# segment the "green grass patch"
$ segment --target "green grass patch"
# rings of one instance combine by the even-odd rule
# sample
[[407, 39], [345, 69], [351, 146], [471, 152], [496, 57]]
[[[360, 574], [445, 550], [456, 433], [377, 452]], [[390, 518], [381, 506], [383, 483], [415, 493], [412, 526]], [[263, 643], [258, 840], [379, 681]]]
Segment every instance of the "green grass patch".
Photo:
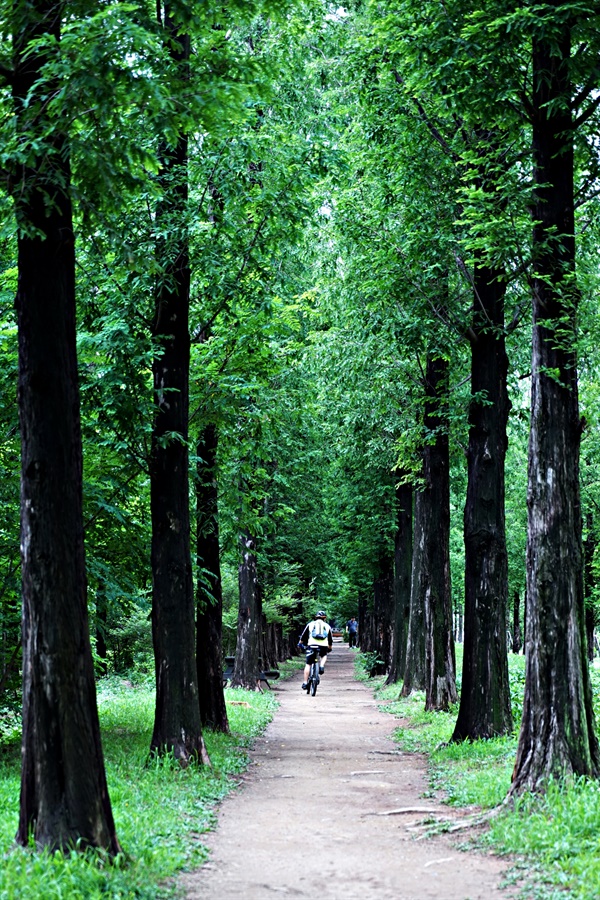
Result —
[[246, 749], [271, 719], [276, 706], [273, 694], [227, 690], [226, 698], [246, 701], [250, 706], [227, 706], [232, 735], [204, 733], [213, 768], [193, 767], [183, 770], [166, 760], [146, 766], [154, 716], [154, 692], [148, 686], [138, 686], [113, 678], [99, 681], [98, 699], [108, 783], [118, 835], [124, 854], [111, 865], [98, 853], [77, 854], [36, 853], [14, 848], [19, 802], [19, 757], [13, 746], [4, 750], [0, 757], [0, 807], [4, 811], [0, 821], [0, 900], [106, 900], [110, 898], [121, 900], [155, 900], [176, 895], [174, 877], [178, 872], [200, 866], [207, 856], [201, 835], [214, 826], [216, 803], [235, 786], [235, 776], [245, 769], [248, 760]]
[[[278, 681], [283, 681], [293, 676], [303, 668], [304, 664], [304, 656], [296, 655], [298, 656], [277, 663], [280, 674]], [[276, 687], [277, 681], [270, 683]]]
[[597, 900], [600, 894], [600, 783], [584, 779], [572, 779], [563, 783], [551, 783], [543, 796], [524, 795], [516, 802], [514, 811], [504, 814], [492, 822], [484, 839], [485, 843], [497, 852], [516, 854], [534, 863], [533, 871], [526, 874], [528, 898], [571, 897], [580, 900]]
[[[491, 821], [485, 835], [477, 840], [496, 853], [512, 855], [517, 860], [510, 875], [526, 900], [597, 900], [600, 896], [600, 782], [582, 779], [551, 783], [544, 795], [526, 795]], [[491, 809], [499, 805], [507, 795], [515, 760], [519, 725], [521, 720], [525, 675], [525, 657], [509, 654], [509, 672], [515, 732], [509, 736], [471, 743], [449, 744], [458, 711], [458, 705], [447, 712], [425, 712], [425, 693], [417, 691], [407, 698], [399, 697], [401, 685], [384, 686], [384, 678], [371, 679], [378, 702], [382, 709], [402, 720], [394, 735], [400, 749], [423, 754], [427, 757], [429, 784], [427, 795], [452, 806]], [[591, 668], [596, 720], [600, 723], [600, 669]], [[363, 680], [368, 679], [368, 663], [357, 660], [357, 675]], [[462, 663], [462, 647], [457, 646], [457, 665], [460, 673]]]

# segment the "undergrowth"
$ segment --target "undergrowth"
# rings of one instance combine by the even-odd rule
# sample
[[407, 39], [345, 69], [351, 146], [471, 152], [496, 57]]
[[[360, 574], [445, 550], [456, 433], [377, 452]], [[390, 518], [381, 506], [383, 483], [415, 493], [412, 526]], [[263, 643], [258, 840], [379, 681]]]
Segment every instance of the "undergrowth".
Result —
[[201, 836], [214, 825], [216, 802], [235, 786], [235, 778], [247, 765], [246, 749], [271, 719], [276, 703], [273, 695], [227, 689], [226, 700], [241, 700], [243, 705], [227, 705], [232, 736], [206, 732], [204, 736], [213, 767], [191, 767], [183, 771], [169, 758], [146, 765], [154, 714], [154, 692], [147, 686], [136, 686], [115, 677], [98, 682], [98, 699], [109, 790], [119, 839], [124, 853], [109, 865], [100, 853], [33, 853], [13, 846], [18, 818], [20, 769], [18, 748], [12, 743], [0, 752], [0, 866], [0, 900], [134, 900], [156, 900], [177, 895], [176, 873], [201, 865], [207, 854]]
[[[526, 795], [494, 817], [478, 842], [499, 854], [511, 854], [517, 861], [511, 871], [511, 879], [519, 885], [520, 896], [529, 900], [598, 900], [600, 893], [600, 782], [584, 779], [571, 779], [562, 783], [552, 782], [543, 795]], [[457, 744], [449, 743], [457, 717], [458, 705], [447, 712], [424, 712], [424, 692], [415, 692], [407, 698], [399, 698], [401, 685], [384, 686], [384, 678], [371, 679], [381, 708], [402, 720], [394, 735], [400, 749], [424, 754], [428, 759], [429, 785], [427, 795], [455, 807], [471, 807], [489, 810], [501, 804], [508, 792], [515, 760], [524, 689], [524, 657], [509, 654], [511, 694], [515, 731], [512, 735], [491, 740]], [[596, 720], [600, 722], [600, 671], [592, 667]], [[366, 681], [369, 660], [357, 662], [357, 676]], [[462, 647], [457, 646], [457, 668], [460, 673]]]

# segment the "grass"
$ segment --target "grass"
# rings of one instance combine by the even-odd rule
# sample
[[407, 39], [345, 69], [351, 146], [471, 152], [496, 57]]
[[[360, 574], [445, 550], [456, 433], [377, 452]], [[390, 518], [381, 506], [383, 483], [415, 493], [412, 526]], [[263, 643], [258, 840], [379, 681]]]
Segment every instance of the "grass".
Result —
[[[525, 795], [492, 819], [479, 843], [499, 854], [511, 854], [516, 860], [510, 876], [520, 887], [522, 897], [533, 900], [597, 900], [600, 896], [600, 782], [586, 779], [571, 779], [551, 783], [543, 795]], [[426, 794], [452, 806], [491, 809], [501, 803], [508, 793], [517, 745], [517, 734], [492, 740], [458, 744], [447, 744], [454, 728], [458, 707], [446, 712], [424, 712], [424, 693], [415, 693], [404, 699], [398, 697], [399, 685], [385, 687], [383, 678], [371, 679], [381, 708], [404, 721], [394, 733], [400, 749], [427, 755], [430, 785]], [[524, 680], [524, 657], [509, 654], [510, 679], [513, 710], [517, 731], [521, 716]], [[592, 669], [596, 715], [596, 721], [600, 721], [600, 671]], [[457, 665], [460, 672], [462, 647], [457, 647]], [[360, 678], [366, 678], [360, 659], [357, 665]]]
[[201, 835], [214, 826], [216, 803], [235, 786], [235, 778], [247, 765], [247, 748], [270, 720], [277, 704], [272, 694], [226, 690], [227, 700], [243, 700], [251, 706], [228, 705], [232, 736], [204, 733], [213, 768], [195, 767], [183, 770], [168, 760], [145, 766], [153, 723], [154, 691], [146, 686], [138, 686], [113, 678], [99, 681], [98, 699], [108, 783], [118, 836], [124, 853], [111, 865], [98, 853], [34, 853], [14, 847], [19, 801], [19, 755], [15, 746], [5, 747], [0, 755], [0, 807], [4, 811], [0, 821], [0, 900], [109, 900], [156, 900], [177, 895], [175, 877], [178, 872], [199, 866], [207, 858]]

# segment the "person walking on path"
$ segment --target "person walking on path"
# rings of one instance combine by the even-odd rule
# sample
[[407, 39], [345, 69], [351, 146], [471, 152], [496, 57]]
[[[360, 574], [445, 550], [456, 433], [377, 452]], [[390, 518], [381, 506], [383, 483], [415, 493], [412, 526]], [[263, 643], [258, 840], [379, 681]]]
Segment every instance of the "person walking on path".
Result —
[[347, 623], [347, 629], [349, 638], [348, 641], [349, 648], [357, 648], [357, 642], [358, 624], [354, 615]]
[[357, 648], [358, 623], [355, 617], [353, 615], [348, 621], [346, 627], [348, 634], [348, 644], [349, 648]]
[[323, 675], [327, 656], [332, 648], [333, 640], [331, 628], [326, 621], [326, 615], [325, 611], [319, 611], [313, 620], [307, 624], [300, 637], [298, 645], [301, 649], [306, 649], [306, 659], [302, 689], [307, 691], [310, 667], [318, 655], [320, 663], [319, 673]]

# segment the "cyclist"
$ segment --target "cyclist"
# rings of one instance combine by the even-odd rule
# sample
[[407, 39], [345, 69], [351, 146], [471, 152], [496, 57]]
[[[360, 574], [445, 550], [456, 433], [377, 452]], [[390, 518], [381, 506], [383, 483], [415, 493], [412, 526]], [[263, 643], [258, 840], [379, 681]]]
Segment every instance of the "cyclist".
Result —
[[304, 670], [304, 679], [301, 690], [307, 690], [311, 663], [312, 664], [319, 655], [319, 672], [323, 675], [327, 654], [331, 651], [333, 642], [331, 629], [326, 620], [326, 615], [325, 611], [318, 611], [313, 620], [306, 625], [300, 637], [298, 645], [299, 649], [306, 649], [306, 662]]

